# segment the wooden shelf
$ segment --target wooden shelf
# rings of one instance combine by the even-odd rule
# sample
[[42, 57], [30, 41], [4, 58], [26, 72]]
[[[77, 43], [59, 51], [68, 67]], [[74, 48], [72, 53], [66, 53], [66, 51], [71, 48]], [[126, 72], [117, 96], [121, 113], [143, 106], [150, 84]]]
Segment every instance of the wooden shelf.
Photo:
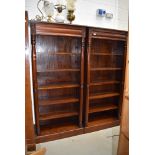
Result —
[[73, 88], [80, 87], [80, 85], [78, 84], [63, 84], [59, 85], [61, 84], [56, 84], [56, 85], [42, 86], [37, 89], [40, 90], [47, 90], [58, 89], [69, 88]]
[[48, 53], [48, 55], [80, 55], [82, 53], [76, 53], [64, 52], [58, 52], [56, 53]]
[[108, 115], [97, 116], [93, 118], [90, 118], [89, 121], [88, 126], [93, 126], [99, 124], [104, 124], [111, 123], [118, 120], [117, 116], [113, 115], [112, 115], [106, 114]]
[[46, 100], [40, 100], [39, 103], [40, 106], [46, 106], [60, 104], [75, 103], [80, 101], [79, 100], [78, 98], [65, 98], [63, 99], [62, 97], [61, 99], [53, 100], [48, 100], [50, 99]]
[[90, 96], [89, 99], [98, 99], [112, 97], [121, 95], [118, 93], [106, 93], [104, 94], [95, 94]]
[[105, 68], [92, 68], [89, 70], [93, 71], [97, 71], [108, 70], [112, 71], [115, 70], [122, 70], [122, 68], [111, 68], [107, 67]]
[[63, 133], [61, 132], [71, 131], [77, 129], [79, 129], [79, 126], [74, 122], [70, 122], [64, 121], [64, 122], [53, 124], [52, 123], [49, 125], [42, 125], [41, 128], [41, 135], [49, 135], [57, 133]]
[[63, 118], [67, 117], [76, 116], [78, 115], [78, 112], [65, 112], [61, 111], [63, 112], [53, 112], [46, 114], [44, 114], [40, 115], [40, 116], [39, 120], [42, 121], [44, 121], [54, 119]]
[[107, 115], [107, 116], [104, 115], [99, 117], [98, 116], [92, 119], [89, 119], [89, 121], [87, 127], [85, 127], [85, 133], [87, 133], [95, 131], [102, 130], [106, 128], [112, 127], [118, 125], [119, 125], [120, 121], [119, 120], [116, 116], [110, 115], [112, 116]]
[[73, 72], [80, 71], [80, 69], [50, 69], [52, 70], [47, 70], [37, 71], [37, 73], [46, 72]]
[[114, 104], [110, 104], [105, 106], [104, 105], [101, 107], [102, 106], [90, 107], [90, 109], [89, 113], [92, 113], [105, 111], [118, 109], [118, 106]]
[[100, 55], [103, 56], [101, 55], [106, 56], [123, 56], [123, 54], [110, 53], [98, 53], [94, 52], [89, 54], [94, 55]]
[[121, 82], [119, 81], [104, 81], [102, 82], [94, 82], [90, 83], [90, 86], [105, 85], [106, 84], [119, 84]]

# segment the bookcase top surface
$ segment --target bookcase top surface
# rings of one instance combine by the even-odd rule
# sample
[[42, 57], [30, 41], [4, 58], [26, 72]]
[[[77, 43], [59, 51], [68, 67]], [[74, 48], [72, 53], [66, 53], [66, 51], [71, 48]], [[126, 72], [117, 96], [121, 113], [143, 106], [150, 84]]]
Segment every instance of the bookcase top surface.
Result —
[[37, 21], [29, 20], [30, 23], [39, 24], [47, 24], [56, 25], [69, 26], [85, 27], [90, 28], [95, 28], [108, 30], [112, 30], [121, 32], [125, 32], [128, 33], [128, 31], [127, 30], [115, 29], [110, 28], [106, 28], [99, 26], [92, 26], [86, 25], [76, 24], [62, 23], [56, 23], [56, 22], [54, 23], [50, 23], [45, 21], [40, 21], [42, 22]]

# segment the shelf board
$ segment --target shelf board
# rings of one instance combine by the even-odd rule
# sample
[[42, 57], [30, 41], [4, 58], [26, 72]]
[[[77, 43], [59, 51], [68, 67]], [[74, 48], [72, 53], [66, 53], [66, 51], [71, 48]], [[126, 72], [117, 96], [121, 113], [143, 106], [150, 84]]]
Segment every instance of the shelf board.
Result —
[[89, 54], [93, 55], [97, 55], [110, 56], [123, 56], [123, 54], [110, 53], [99, 53], [93, 52]]
[[53, 119], [64, 118], [73, 116], [77, 116], [78, 114], [78, 112], [65, 112], [61, 111], [63, 112], [55, 112], [51, 113], [53, 112], [46, 114], [44, 114], [40, 115], [40, 116], [39, 120], [42, 121], [44, 121]]
[[79, 126], [75, 123], [77, 122], [63, 121], [65, 122], [51, 124], [53, 123], [46, 125], [41, 125], [40, 129], [41, 133], [41, 135], [50, 135], [58, 133], [58, 134], [63, 133], [69, 131], [76, 131], [74, 130], [79, 129]]
[[57, 52], [55, 53], [47, 53], [50, 55], [80, 55], [82, 53], [77, 53], [65, 52]]
[[102, 68], [93, 68], [89, 69], [92, 71], [96, 71], [109, 70], [111, 71], [116, 70], [122, 70], [122, 68], [114, 68], [104, 67]]
[[119, 119], [115, 116], [101, 116], [103, 117], [99, 116], [101, 117], [95, 117], [95, 119], [89, 119], [88, 126], [93, 126], [99, 124], [103, 124], [110, 123]]
[[77, 98], [63, 98], [65, 99], [61, 99], [49, 100], [40, 100], [39, 103], [40, 106], [47, 106], [52, 105], [63, 104], [72, 103], [79, 102], [79, 99]]
[[104, 124], [102, 123], [106, 124], [108, 122], [112, 122], [118, 120], [118, 118], [116, 116], [112, 115], [106, 115], [108, 116], [104, 115], [102, 116], [97, 116], [94, 118], [90, 118], [88, 122], [88, 126], [91, 126], [99, 124]]
[[93, 113], [105, 111], [118, 109], [118, 106], [114, 104], [110, 104], [105, 106], [104, 105], [101, 107], [102, 106], [90, 107], [90, 109], [89, 113]]
[[105, 85], [106, 84], [119, 84], [121, 82], [119, 81], [104, 81], [102, 82], [94, 82], [90, 83], [90, 86]]
[[87, 133], [95, 131], [102, 130], [106, 128], [112, 127], [118, 125], [119, 125], [120, 121], [119, 120], [116, 116], [110, 115], [112, 116], [107, 115], [109, 116], [104, 116], [96, 117], [93, 119], [89, 119], [87, 127], [85, 127], [85, 133]]
[[37, 73], [44, 72], [66, 72], [64, 71], [69, 72], [67, 71], [71, 72], [74, 71], [72, 72], [80, 71], [80, 69], [50, 69], [52, 70], [47, 70], [37, 71]]
[[90, 101], [92, 99], [98, 99], [111, 97], [118, 96], [121, 94], [119, 93], [106, 93], [104, 94], [97, 94], [89, 96]]
[[61, 84], [56, 84], [56, 85], [42, 86], [37, 89], [40, 90], [47, 90], [58, 89], [69, 88], [73, 88], [80, 87], [80, 85], [78, 84], [63, 84], [59, 85]]

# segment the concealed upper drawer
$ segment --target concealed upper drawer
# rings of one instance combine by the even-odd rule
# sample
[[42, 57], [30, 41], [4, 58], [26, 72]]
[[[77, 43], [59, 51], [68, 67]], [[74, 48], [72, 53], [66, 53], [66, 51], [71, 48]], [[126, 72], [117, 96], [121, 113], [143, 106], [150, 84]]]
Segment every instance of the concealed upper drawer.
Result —
[[122, 40], [126, 41], [127, 37], [127, 32], [123, 31], [112, 30], [102, 29], [90, 28], [89, 33], [90, 37], [95, 38], [107, 39], [116, 40]]
[[35, 23], [34, 25], [34, 29], [33, 27], [35, 34], [44, 35], [49, 35], [64, 36], [82, 37], [85, 37], [85, 29], [84, 27], [80, 27], [71, 25], [60, 24], [44, 23]]

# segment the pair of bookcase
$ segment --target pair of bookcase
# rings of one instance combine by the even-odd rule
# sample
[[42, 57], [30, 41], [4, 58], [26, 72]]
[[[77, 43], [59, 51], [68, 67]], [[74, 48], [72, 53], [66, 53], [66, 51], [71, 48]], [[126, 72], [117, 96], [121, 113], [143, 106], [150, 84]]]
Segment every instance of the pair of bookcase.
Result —
[[124, 82], [124, 78], [126, 55], [126, 50], [127, 32], [114, 30], [72, 25], [41, 22], [31, 22], [32, 65], [33, 91], [34, 98], [36, 133], [36, 143], [72, 136], [95, 131], [114, 126], [119, 124], [121, 113], [121, 108]]

